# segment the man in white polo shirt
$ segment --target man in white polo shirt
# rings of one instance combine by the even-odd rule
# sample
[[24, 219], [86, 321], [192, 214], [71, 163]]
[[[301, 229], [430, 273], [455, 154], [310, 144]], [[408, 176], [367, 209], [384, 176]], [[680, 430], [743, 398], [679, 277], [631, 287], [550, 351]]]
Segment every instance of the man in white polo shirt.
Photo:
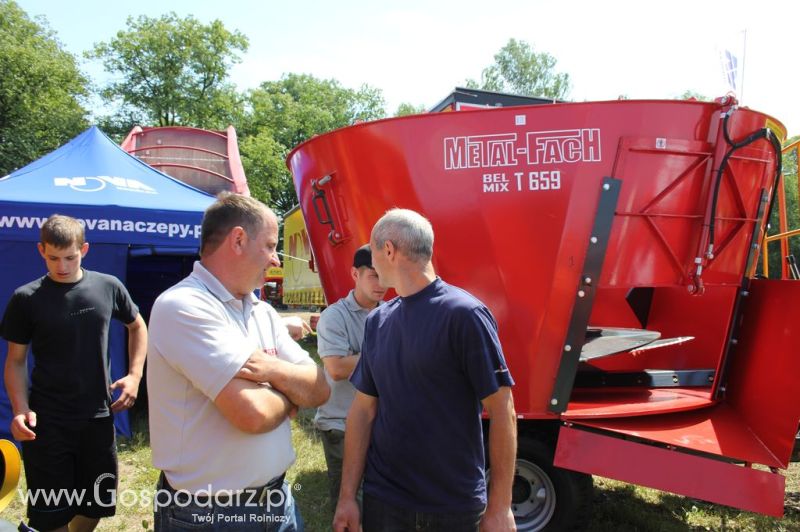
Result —
[[289, 417], [300, 407], [314, 407], [326, 402], [330, 392], [323, 373], [291, 337], [273, 308], [256, 298], [252, 292], [263, 282], [264, 269], [277, 264], [278, 222], [273, 212], [253, 198], [226, 193], [207, 209], [202, 222], [201, 259], [187, 278], [160, 295], [151, 312], [150, 358], [147, 370], [151, 442], [154, 465], [162, 471], [155, 502], [155, 530], [271, 530], [290, 531], [303, 530], [302, 520], [282, 477], [295, 458], [291, 442]]

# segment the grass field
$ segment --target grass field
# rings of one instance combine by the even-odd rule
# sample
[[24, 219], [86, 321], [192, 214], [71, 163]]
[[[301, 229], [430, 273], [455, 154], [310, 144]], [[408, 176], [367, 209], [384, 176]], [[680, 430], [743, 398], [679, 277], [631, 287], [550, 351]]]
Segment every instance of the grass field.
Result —
[[[794, 463], [787, 472], [785, 515], [782, 519], [771, 518], [597, 477], [593, 478], [595, 489], [587, 532], [605, 531], [656, 532], [709, 530], [718, 531], [800, 531], [800, 463]], [[298, 459], [287, 475], [309, 532], [323, 532], [330, 529], [332, 512], [327, 499], [327, 481], [325, 464], [321, 443], [312, 426], [313, 411], [303, 410], [293, 422], [293, 438]], [[120, 439], [119, 446], [120, 482], [119, 489], [121, 503], [125, 493], [152, 493], [159, 473], [152, 467], [146, 422], [141, 412], [134, 418], [135, 436], [131, 439]], [[153, 529], [152, 508], [148, 505], [127, 505], [118, 505], [116, 517], [102, 520], [98, 531], [141, 531]], [[19, 497], [15, 497], [10, 506], [3, 511], [0, 517], [17, 524], [24, 516], [24, 507]], [[24, 477], [20, 486], [24, 490]], [[307, 348], [314, 349], [310, 343]]]

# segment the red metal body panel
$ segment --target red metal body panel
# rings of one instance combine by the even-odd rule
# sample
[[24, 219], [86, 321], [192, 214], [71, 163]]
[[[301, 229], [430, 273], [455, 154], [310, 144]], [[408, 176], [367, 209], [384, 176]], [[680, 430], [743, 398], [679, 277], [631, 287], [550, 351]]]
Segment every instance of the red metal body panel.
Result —
[[781, 467], [788, 467], [800, 415], [800, 395], [797, 384], [800, 373], [800, 357], [797, 350], [800, 345], [800, 333], [795, 312], [800, 296], [800, 282], [785, 280], [753, 280], [742, 313], [742, 324], [737, 345], [732, 354], [730, 376], [726, 392], [726, 400], [741, 416], [749, 428], [777, 458]]
[[141, 159], [146, 163], [179, 180], [214, 195], [222, 191], [229, 191], [249, 195], [249, 190], [240, 157], [235, 129], [231, 125], [224, 132], [185, 127], [142, 127], [136, 126], [128, 135], [121, 145], [124, 150]]
[[586, 426], [657, 442], [676, 447], [719, 456], [742, 462], [762, 464], [771, 467], [786, 467], [758, 437], [749, 427], [746, 419], [729, 405], [722, 403], [710, 409], [699, 410], [663, 415], [654, 415], [632, 418], [604, 419], [595, 421], [586, 419], [576, 420], [576, 426]]
[[[712, 403], [709, 392], [701, 390], [662, 389], [638, 390], [640, 403], [636, 404], [635, 390], [624, 390], [614, 393], [607, 390], [577, 390], [564, 417], [575, 421], [577, 425], [595, 428], [679, 448], [720, 456], [728, 459], [780, 468], [787, 468], [795, 441], [795, 432], [800, 421], [800, 409], [796, 381], [800, 371], [800, 357], [796, 356], [796, 346], [800, 344], [800, 332], [791, 313], [785, 312], [800, 300], [800, 283], [793, 281], [752, 280], [741, 314], [742, 325], [731, 359], [731, 377], [727, 383], [725, 400], [709, 409], [703, 407]], [[764, 493], [749, 506], [740, 507], [771, 514], [770, 507], [783, 498], [783, 484], [765, 480], [761, 485]], [[729, 490], [749, 489], [752, 469], [735, 468], [725, 472]], [[677, 412], [681, 406], [690, 411], [666, 415], [648, 415], [636, 418], [636, 406], [641, 406], [639, 413]], [[582, 470], [579, 464], [573, 463], [574, 455], [563, 455], [561, 466]], [[719, 502], [717, 490], [694, 495], [703, 499]], [[686, 494], [670, 484], [641, 484]], [[629, 480], [623, 468], [609, 476], [622, 480]], [[605, 440], [607, 447], [629, 444]], [[669, 393], [680, 394], [680, 400], [665, 398]]]
[[[564, 352], [570, 324], [580, 300], [579, 288], [591, 285], [594, 294], [589, 326], [639, 328], [660, 331], [662, 338], [692, 336], [694, 340], [637, 354], [629, 352], [582, 362], [577, 372], [637, 373], [645, 370], [698, 371], [712, 378], [686, 386], [574, 388], [563, 418], [620, 434], [602, 441], [609, 453], [629, 435], [650, 439], [655, 445], [671, 445], [732, 459], [782, 466], [798, 423], [800, 397], [788, 393], [790, 379], [798, 374], [792, 352], [798, 340], [782, 318], [764, 309], [777, 300], [787, 309], [800, 301], [800, 290], [758, 287], [741, 306], [745, 316], [767, 315], [758, 319], [746, 317], [737, 347], [728, 342], [738, 323], [733, 321], [753, 239], [761, 234], [759, 212], [775, 183], [776, 155], [768, 141], [762, 139], [736, 151], [722, 171], [716, 212], [711, 211], [717, 171], [729, 147], [722, 135], [722, 104], [680, 101], [618, 101], [428, 114], [361, 124], [322, 135], [295, 148], [288, 158], [327, 300], [332, 301], [346, 294], [352, 284], [344, 265], [358, 246], [368, 241], [373, 223], [390, 207], [417, 209], [431, 220], [436, 234], [434, 265], [440, 277], [473, 293], [488, 305], [498, 321], [501, 341], [515, 382], [514, 393], [518, 414], [533, 419], [558, 417], [549, 408]], [[778, 482], [767, 474], [715, 461], [697, 470], [721, 476], [698, 484], [682, 480], [672, 485], [666, 477], [674, 461], [686, 470], [711, 460], [654, 449], [636, 452], [638, 457], [665, 459], [656, 487], [752, 509], [739, 495], [704, 492], [751, 490], [737, 483], [754, 481], [766, 489], [778, 489]], [[605, 176], [620, 184], [609, 240], [598, 278], [586, 280], [583, 274]], [[622, 458], [592, 467], [596, 452], [583, 449], [584, 458], [573, 460], [568, 467], [646, 484], [647, 471], [629, 476]], [[765, 127], [770, 118], [749, 109], [736, 109], [728, 122], [729, 136], [737, 141]], [[646, 313], [637, 313], [626, 299], [633, 288], [650, 292]], [[758, 511], [774, 512], [773, 492], [757, 500]], [[707, 255], [712, 217], [716, 224], [713, 255]], [[582, 435], [574, 440], [583, 446], [592, 442]], [[763, 336], [776, 337], [762, 345]]]
[[[684, 344], [657, 349], [641, 355], [627, 353], [595, 360], [594, 366], [604, 370], [687, 369], [714, 368], [722, 355], [725, 340], [730, 324], [722, 319], [708, 319], [709, 315], [730, 316], [733, 311], [735, 297], [738, 290], [736, 286], [713, 286], [707, 286], [702, 297], [693, 296], [683, 287], [663, 287], [655, 290], [647, 327], [660, 332], [664, 338], [686, 335], [693, 336], [694, 340]], [[595, 324], [617, 323], [615, 318], [625, 306], [624, 300], [626, 289], [601, 289], [602, 294], [593, 310], [591, 322]], [[631, 314], [622, 324], [632, 327], [641, 326]]]
[[228, 164], [231, 178], [236, 185], [237, 192], [249, 196], [250, 194], [249, 188], [242, 163], [238, 146], [238, 138], [235, 129], [232, 125], [226, 128]]
[[576, 389], [570, 400], [569, 409], [562, 415], [568, 419], [577, 420], [589, 418], [612, 418], [636, 416], [644, 416], [656, 413], [670, 413], [707, 407], [713, 404], [707, 389], [685, 388], [603, 388], [601, 389]]
[[557, 466], [616, 479], [779, 517], [783, 515], [785, 479], [781, 475], [646, 445], [618, 439], [564, 426], [561, 431], [554, 462]]

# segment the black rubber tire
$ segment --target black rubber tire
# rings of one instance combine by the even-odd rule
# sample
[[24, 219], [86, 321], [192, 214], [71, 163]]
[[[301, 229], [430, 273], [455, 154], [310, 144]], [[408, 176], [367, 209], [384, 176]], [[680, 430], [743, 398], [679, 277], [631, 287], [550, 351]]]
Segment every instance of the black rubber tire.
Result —
[[[593, 495], [592, 476], [555, 467], [553, 463], [554, 451], [554, 444], [527, 434], [521, 434], [518, 439], [517, 459], [512, 501], [512, 510], [515, 516], [518, 532], [540, 532], [580, 530], [588, 519]], [[490, 468], [486, 476], [490, 478]]]

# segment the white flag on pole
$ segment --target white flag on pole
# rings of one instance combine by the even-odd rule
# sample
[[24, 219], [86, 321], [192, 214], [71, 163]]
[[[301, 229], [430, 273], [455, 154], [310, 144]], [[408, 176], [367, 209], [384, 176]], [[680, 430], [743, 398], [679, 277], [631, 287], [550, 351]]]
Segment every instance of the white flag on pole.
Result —
[[746, 30], [744, 30], [728, 36], [719, 47], [719, 54], [721, 63], [724, 85], [728, 91], [733, 93], [741, 103], [743, 97], [744, 79], [744, 68], [746, 44]]
[[721, 54], [722, 65], [726, 83], [730, 90], [737, 92], [739, 88], [739, 59], [732, 50], [724, 49]]

